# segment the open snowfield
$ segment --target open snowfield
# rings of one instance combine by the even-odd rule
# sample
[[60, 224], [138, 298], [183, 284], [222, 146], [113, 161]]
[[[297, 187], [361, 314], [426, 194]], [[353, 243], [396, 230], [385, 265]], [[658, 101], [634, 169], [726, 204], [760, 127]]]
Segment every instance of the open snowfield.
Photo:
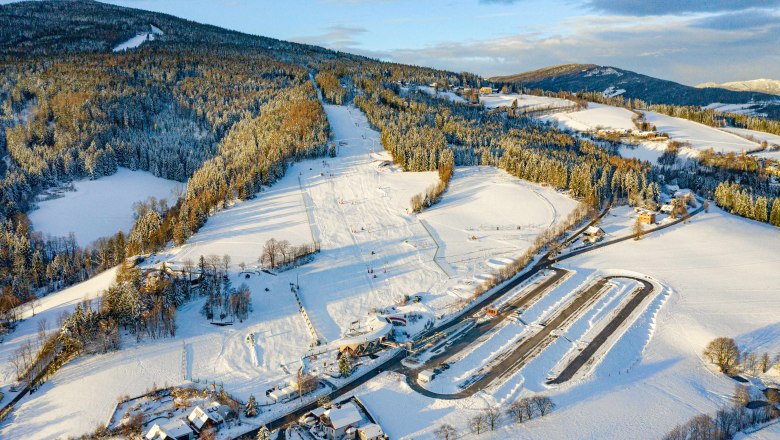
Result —
[[743, 137], [759, 143], [766, 141], [769, 147], [768, 150], [755, 153], [754, 156], [771, 160], [780, 161], [780, 140], [780, 136], [759, 131], [731, 127], [727, 127], [722, 129], [723, 130]]
[[733, 134], [711, 127], [688, 120], [668, 116], [644, 110], [647, 122], [656, 126], [658, 132], [664, 132], [669, 134], [670, 139], [681, 142], [688, 142], [695, 151], [710, 148], [716, 152], [727, 153], [731, 152], [737, 153], [758, 148], [758, 144]]
[[94, 180], [82, 180], [74, 182], [76, 191], [64, 193], [64, 197], [38, 202], [38, 208], [28, 214], [35, 230], [54, 236], [67, 236], [71, 231], [75, 234], [78, 244], [84, 247], [99, 238], [112, 235], [121, 230], [127, 233], [133, 226], [133, 204], [154, 197], [160, 200], [165, 199], [172, 203], [176, 201], [175, 191], [184, 185], [175, 181], [156, 177], [150, 173], [143, 171], [133, 171], [120, 167], [115, 174]]
[[519, 109], [532, 108], [538, 109], [551, 108], [559, 108], [574, 107], [575, 103], [571, 101], [564, 99], [531, 95], [519, 94], [491, 94], [479, 96], [480, 101], [486, 108], [490, 109], [505, 106], [509, 108], [516, 99]]
[[588, 108], [580, 111], [556, 113], [552, 115], [543, 117], [542, 120], [550, 120], [556, 122], [560, 128], [578, 131], [590, 131], [599, 129], [618, 130], [632, 130], [637, 129], [632, 119], [637, 116], [629, 110], [623, 108], [594, 103], [588, 103]]
[[439, 91], [438, 94], [433, 87], [429, 86], [418, 86], [417, 89], [429, 95], [438, 97], [446, 99], [456, 103], [465, 103], [466, 101], [465, 99], [453, 92], [449, 91]]
[[119, 52], [136, 48], [145, 42], [154, 40], [157, 35], [161, 35], [164, 33], [160, 29], [150, 24], [150, 31], [137, 34], [126, 41], [118, 45], [113, 48], [113, 52]]
[[520, 255], [529, 247], [541, 231], [560, 221], [576, 208], [577, 202], [551, 189], [514, 178], [505, 172], [492, 167], [464, 167], [456, 169], [449, 188], [441, 202], [419, 215], [439, 247], [437, 258], [450, 276], [466, 279], [494, 271]]

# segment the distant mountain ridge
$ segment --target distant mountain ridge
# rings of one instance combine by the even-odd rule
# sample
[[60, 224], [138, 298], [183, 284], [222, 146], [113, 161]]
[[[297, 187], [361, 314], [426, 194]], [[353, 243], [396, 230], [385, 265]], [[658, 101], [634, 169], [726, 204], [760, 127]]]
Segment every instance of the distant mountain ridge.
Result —
[[696, 88], [718, 88], [736, 91], [747, 91], [764, 93], [776, 95], [780, 95], [780, 80], [764, 79], [753, 79], [755, 80], [738, 81], [722, 83], [708, 82], [697, 85]]
[[314, 55], [327, 58], [364, 59], [360, 56], [337, 52], [310, 45], [284, 41], [262, 36], [252, 35], [186, 20], [171, 15], [103, 3], [91, 0], [60, 0], [56, 1], [24, 1], [0, 5], [0, 58], [53, 55], [63, 53], [86, 52], [107, 52], [141, 32], [150, 30], [150, 24], [164, 31], [157, 40], [170, 47], [181, 45], [193, 45], [255, 48], [272, 52], [279, 58]]
[[492, 77], [491, 81], [502, 83], [517, 83], [527, 88], [538, 88], [553, 91], [568, 91], [573, 92], [590, 91], [601, 92], [608, 96], [623, 96], [627, 98], [638, 99], [654, 104], [695, 105], [705, 106], [714, 103], [738, 104], [776, 100], [778, 96], [751, 91], [736, 91], [723, 88], [699, 88], [688, 86], [675, 82], [661, 79], [610, 66], [601, 66], [593, 64], [564, 64], [513, 75]]

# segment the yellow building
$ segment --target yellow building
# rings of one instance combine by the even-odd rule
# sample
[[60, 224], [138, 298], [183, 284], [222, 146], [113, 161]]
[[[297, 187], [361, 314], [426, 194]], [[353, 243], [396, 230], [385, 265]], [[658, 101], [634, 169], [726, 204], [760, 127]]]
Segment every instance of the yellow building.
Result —
[[490, 87], [481, 87], [480, 90], [480, 94], [489, 94], [493, 93], [493, 89]]

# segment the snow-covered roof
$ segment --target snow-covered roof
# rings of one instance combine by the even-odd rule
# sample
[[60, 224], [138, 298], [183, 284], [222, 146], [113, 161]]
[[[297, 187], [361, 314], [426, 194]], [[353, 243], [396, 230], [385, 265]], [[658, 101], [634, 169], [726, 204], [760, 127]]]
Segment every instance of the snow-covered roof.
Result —
[[177, 419], [161, 426], [155, 423], [153, 426], [147, 433], [145, 437], [148, 440], [172, 438], [178, 438], [192, 433], [193, 432], [187, 423], [180, 419]]
[[296, 388], [290, 385], [284, 388], [275, 390], [269, 393], [269, 397], [275, 400], [281, 400], [293, 395], [297, 392]]
[[374, 423], [371, 423], [366, 425], [359, 428], [358, 430], [363, 432], [365, 438], [375, 438], [384, 434], [380, 426]]
[[603, 233], [603, 231], [600, 227], [594, 226], [590, 226], [583, 232], [587, 235], [595, 235]]
[[432, 370], [425, 370], [418, 373], [418, 378], [422, 378], [424, 379], [431, 380], [435, 374]]
[[198, 430], [202, 429], [205, 424], [210, 420], [216, 423], [221, 423], [223, 420], [223, 418], [217, 410], [213, 406], [208, 412], [203, 410], [200, 406], [196, 406], [190, 413], [187, 418]]
[[368, 323], [369, 331], [361, 334], [343, 338], [335, 342], [340, 346], [338, 347], [351, 346], [356, 346], [382, 338], [392, 331], [392, 325], [384, 320], [380, 320], [377, 316], [372, 316]]
[[351, 425], [358, 423], [363, 419], [354, 403], [348, 401], [339, 408], [332, 408], [325, 412], [325, 416], [330, 421], [330, 425], [336, 430]]

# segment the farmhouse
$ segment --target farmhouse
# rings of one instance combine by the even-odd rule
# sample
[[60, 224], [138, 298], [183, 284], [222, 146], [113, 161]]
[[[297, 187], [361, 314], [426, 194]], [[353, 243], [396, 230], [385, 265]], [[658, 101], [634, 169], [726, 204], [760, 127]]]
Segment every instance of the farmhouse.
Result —
[[184, 420], [178, 419], [161, 426], [161, 425], [155, 423], [149, 430], [144, 437], [147, 440], [192, 440], [194, 437], [194, 432]]
[[493, 93], [493, 89], [490, 87], [482, 87], [479, 89], [479, 93], [482, 94], [489, 94]]
[[648, 211], [641, 211], [638, 216], [638, 220], [640, 223], [649, 224], [654, 224], [656, 221], [656, 214], [652, 212]]

